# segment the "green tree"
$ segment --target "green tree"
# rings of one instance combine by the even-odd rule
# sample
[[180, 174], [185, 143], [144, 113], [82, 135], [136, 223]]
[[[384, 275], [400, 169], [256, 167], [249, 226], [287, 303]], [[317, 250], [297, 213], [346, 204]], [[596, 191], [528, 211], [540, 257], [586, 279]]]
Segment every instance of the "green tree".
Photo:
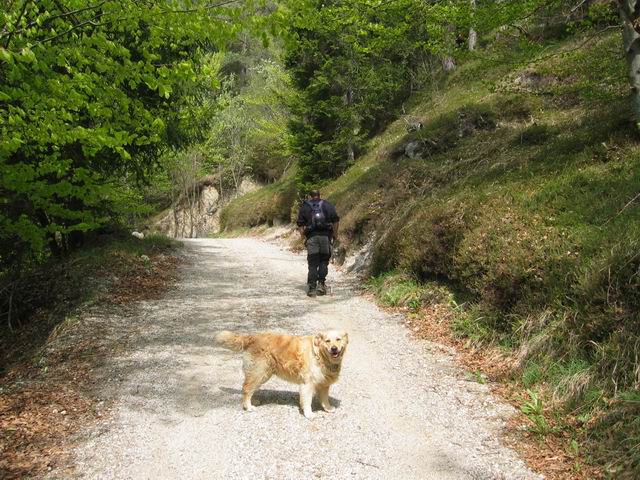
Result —
[[336, 177], [350, 165], [361, 151], [365, 140], [393, 117], [395, 108], [411, 92], [411, 72], [428, 54], [425, 45], [427, 34], [423, 15], [425, 8], [412, 0], [400, 0], [395, 2], [351, 1], [303, 1], [286, 1], [289, 29], [284, 62], [300, 95], [292, 105], [294, 116], [290, 124], [293, 151], [298, 158], [300, 187], [304, 188], [323, 179]]
[[209, 120], [209, 132], [203, 146], [211, 160], [212, 171], [224, 176], [223, 186], [228, 183], [232, 190], [237, 190], [244, 176], [249, 175], [260, 181], [269, 182], [280, 178], [292, 160], [288, 142], [287, 122], [289, 115], [286, 103], [294, 96], [288, 75], [277, 60], [278, 46], [271, 42], [268, 48], [256, 45], [254, 37], [244, 37], [242, 47], [226, 54], [220, 80], [222, 87], [216, 99], [216, 110]]
[[114, 220], [121, 211], [129, 209], [127, 189], [144, 180], [163, 151], [173, 144], [188, 141], [189, 119], [181, 113], [190, 101], [208, 65], [201, 62], [202, 54], [219, 48], [232, 38], [246, 19], [248, 2], [207, 2], [129, 1], [41, 0], [37, 2], [26, 0], [7, 2], [0, 18], [0, 262], [5, 265], [42, 254], [48, 242], [55, 251], [61, 244], [53, 239], [65, 238], [64, 246], [82, 233]]

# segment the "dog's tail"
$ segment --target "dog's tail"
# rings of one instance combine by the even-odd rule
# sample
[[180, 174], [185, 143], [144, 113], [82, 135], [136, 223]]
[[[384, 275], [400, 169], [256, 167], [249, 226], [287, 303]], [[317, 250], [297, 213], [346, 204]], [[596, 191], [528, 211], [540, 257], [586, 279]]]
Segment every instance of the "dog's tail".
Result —
[[215, 343], [223, 347], [233, 351], [239, 352], [243, 351], [252, 343], [253, 337], [249, 335], [241, 335], [228, 331], [221, 331], [216, 335], [215, 339]]

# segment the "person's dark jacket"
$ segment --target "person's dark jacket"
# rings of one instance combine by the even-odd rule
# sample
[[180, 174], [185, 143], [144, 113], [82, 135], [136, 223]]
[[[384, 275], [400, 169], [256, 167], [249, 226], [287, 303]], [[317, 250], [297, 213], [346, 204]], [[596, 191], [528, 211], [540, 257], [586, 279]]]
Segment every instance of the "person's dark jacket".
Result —
[[[332, 229], [321, 230], [317, 229], [311, 229], [312, 221], [312, 209], [310, 201], [305, 201], [301, 206], [298, 213], [297, 224], [300, 227], [305, 227], [305, 236], [308, 238], [318, 235], [332, 236]], [[327, 223], [334, 224], [339, 222], [339, 217], [335, 208], [332, 204], [325, 200], [322, 200], [322, 207]]]

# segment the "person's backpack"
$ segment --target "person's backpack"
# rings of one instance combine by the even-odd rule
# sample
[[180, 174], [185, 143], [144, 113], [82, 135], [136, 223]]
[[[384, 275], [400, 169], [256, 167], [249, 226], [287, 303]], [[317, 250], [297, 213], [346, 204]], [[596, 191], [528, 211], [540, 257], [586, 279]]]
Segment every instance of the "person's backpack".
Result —
[[310, 231], [326, 231], [331, 230], [332, 224], [328, 222], [324, 207], [324, 200], [313, 200], [308, 202], [312, 210], [311, 219], [311, 224], [309, 228]]

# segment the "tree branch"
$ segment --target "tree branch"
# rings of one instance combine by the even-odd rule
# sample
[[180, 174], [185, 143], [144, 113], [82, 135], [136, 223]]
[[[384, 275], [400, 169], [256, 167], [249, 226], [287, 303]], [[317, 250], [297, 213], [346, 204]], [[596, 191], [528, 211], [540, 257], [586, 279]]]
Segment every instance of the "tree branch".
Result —
[[[89, 26], [97, 27], [106, 25], [114, 22], [116, 20], [111, 20], [107, 22], [99, 23], [95, 21], [106, 15], [112, 15], [116, 12], [102, 12], [87, 20], [79, 22], [73, 16], [74, 14], [90, 10], [94, 10], [104, 5], [107, 1], [103, 1], [98, 4], [92, 6], [86, 7], [72, 11], [65, 11], [61, 14], [54, 17], [50, 17], [45, 21], [49, 22], [55, 19], [72, 16], [73, 27], [55, 35], [36, 42], [38, 44], [48, 43], [56, 40], [84, 27]], [[159, 14], [186, 13], [195, 13], [203, 10], [209, 10], [238, 2], [238, 0], [226, 0], [219, 3], [206, 5], [200, 8], [177, 10], [162, 10]], [[56, 4], [61, 8], [65, 8], [58, 0], [54, 0]], [[227, 20], [220, 18], [218, 20], [222, 22]], [[31, 0], [27, 0], [27, 4]], [[26, 30], [23, 29], [18, 32]]]
[[[81, 8], [71, 11], [65, 11], [63, 13], [49, 17], [42, 21], [41, 26], [47, 25], [49, 23], [54, 20], [74, 15], [90, 10], [94, 10], [99, 8], [104, 5], [107, 1], [103, 1], [96, 5]], [[31, 21], [25, 28], [12, 32], [17, 34], [21, 33], [27, 29], [37, 25], [37, 21]], [[0, 39], [7, 35], [7, 33], [4, 33], [0, 35]]]
[[603, 226], [607, 224], [611, 221], [619, 216], [631, 205], [637, 200], [640, 198], [640, 193], [635, 196], [626, 204], [624, 206], [620, 211], [616, 213], [616, 215], [608, 219], [603, 225]]
[[14, 27], [14, 31], [10, 32], [6, 40], [4, 48], [8, 49], [10, 43], [13, 35], [15, 32], [15, 28], [17, 28], [25, 13], [28, 6], [31, 1], [32, 0], [25, 0], [23, 4], [22, 9], [15, 23]]
[[112, 21], [103, 23], [96, 23], [95, 21], [103, 16], [107, 14], [107, 12], [102, 12], [91, 19], [77, 24], [71, 28], [65, 31], [53, 36], [37, 42], [39, 44], [51, 42], [59, 38], [63, 37], [76, 30], [80, 29], [85, 26], [90, 25], [96, 27], [106, 25], [109, 23], [112, 23]]
[[53, 0], [55, 4], [61, 12], [62, 12], [69, 15], [75, 26], [79, 23], [80, 23], [77, 18], [73, 12], [68, 12], [66, 8], [61, 2], [60, 0]]
[[582, 0], [580, 3], [571, 9], [571, 13], [574, 13], [576, 11], [586, 3], [590, 0]]
[[505, 26], [511, 27], [519, 31], [524, 37], [529, 38], [530, 38], [530, 33], [523, 27], [519, 25], [515, 24], [509, 24]]
[[203, 10], [208, 10], [228, 5], [237, 2], [237, 0], [228, 0], [215, 4], [211, 4], [198, 8], [187, 9], [177, 10], [163, 10], [162, 13], [192, 13], [199, 12]]
[[554, 0], [550, 0], [538, 6], [537, 6], [530, 11], [530, 12], [526, 14], [522, 17], [517, 20], [522, 21], [523, 21], [528, 19], [547, 7], [553, 4]]

